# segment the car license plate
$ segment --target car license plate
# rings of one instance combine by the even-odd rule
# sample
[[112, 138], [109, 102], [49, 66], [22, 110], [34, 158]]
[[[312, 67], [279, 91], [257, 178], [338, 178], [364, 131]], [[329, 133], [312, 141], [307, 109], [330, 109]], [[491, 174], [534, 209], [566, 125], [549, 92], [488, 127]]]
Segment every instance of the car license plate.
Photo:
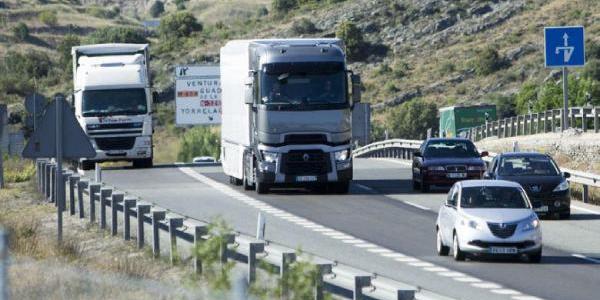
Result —
[[548, 206], [541, 206], [537, 208], [534, 208], [534, 211], [537, 212], [548, 212], [549, 210]]
[[495, 254], [515, 254], [517, 253], [517, 249], [513, 247], [490, 247], [490, 253]]
[[448, 173], [447, 176], [449, 178], [466, 178], [467, 176], [467, 174], [465, 173]]
[[315, 176], [297, 176], [296, 179], [296, 181], [301, 182], [312, 182], [317, 181], [317, 177]]

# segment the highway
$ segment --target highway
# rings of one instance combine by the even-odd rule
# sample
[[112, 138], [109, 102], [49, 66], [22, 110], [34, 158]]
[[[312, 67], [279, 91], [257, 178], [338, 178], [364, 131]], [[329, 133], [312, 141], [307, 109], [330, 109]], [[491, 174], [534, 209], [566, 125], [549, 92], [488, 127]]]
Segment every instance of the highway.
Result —
[[267, 220], [266, 239], [331, 259], [457, 299], [596, 299], [600, 280], [600, 209], [575, 202], [572, 207], [573, 219], [564, 221], [544, 220], [542, 224], [545, 246], [541, 265], [512, 260], [484, 260], [456, 262], [449, 257], [437, 257], [434, 247], [435, 240], [434, 227], [437, 210], [445, 198], [445, 191], [441, 190], [426, 194], [412, 192], [410, 169], [405, 163], [391, 160], [356, 159], [353, 184], [349, 195], [316, 194], [302, 190], [275, 190], [265, 196], [230, 185], [220, 166], [166, 166], [149, 169], [116, 168], [103, 170], [103, 179], [108, 184], [178, 213], [194, 218], [207, 221], [220, 214], [237, 231], [253, 235], [256, 229], [256, 218], [259, 211], [265, 213]]

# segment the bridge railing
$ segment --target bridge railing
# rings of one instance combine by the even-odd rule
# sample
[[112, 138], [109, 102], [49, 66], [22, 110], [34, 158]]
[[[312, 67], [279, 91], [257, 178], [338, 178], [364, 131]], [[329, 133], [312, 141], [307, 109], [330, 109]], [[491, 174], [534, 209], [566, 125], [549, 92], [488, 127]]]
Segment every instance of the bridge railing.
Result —
[[[359, 158], [388, 158], [408, 160], [412, 160], [414, 152], [419, 148], [423, 141], [417, 140], [392, 139], [373, 143], [354, 150], [353, 156]], [[585, 203], [589, 203], [589, 188], [592, 187], [600, 188], [600, 175], [576, 170], [561, 168], [562, 171], [570, 173], [572, 175], [568, 179], [569, 182], [579, 184], [583, 187], [581, 200]], [[489, 156], [483, 158], [489, 164], [493, 158], [498, 154], [489, 152]]]
[[[492, 136], [502, 138], [553, 132], [560, 132], [563, 118], [563, 113], [562, 109], [554, 109], [543, 112], [535, 113], [496, 120], [483, 125], [471, 128], [466, 135], [474, 141], [478, 141]], [[578, 128], [585, 132], [592, 129], [596, 133], [600, 132], [600, 107], [571, 107], [568, 115], [570, 128]]]

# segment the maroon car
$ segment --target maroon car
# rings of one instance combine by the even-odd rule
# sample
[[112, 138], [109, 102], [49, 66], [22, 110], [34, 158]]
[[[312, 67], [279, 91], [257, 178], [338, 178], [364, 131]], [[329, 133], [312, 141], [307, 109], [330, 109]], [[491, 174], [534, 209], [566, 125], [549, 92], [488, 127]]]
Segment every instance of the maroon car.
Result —
[[485, 150], [480, 154], [473, 143], [469, 139], [451, 138], [432, 138], [425, 141], [421, 146], [419, 150], [415, 152], [412, 165], [413, 183], [413, 188], [416, 190], [420, 189], [423, 192], [427, 192], [431, 186], [450, 186], [458, 181], [470, 179], [481, 179], [486, 169], [485, 162], [480, 158], [489, 155]]

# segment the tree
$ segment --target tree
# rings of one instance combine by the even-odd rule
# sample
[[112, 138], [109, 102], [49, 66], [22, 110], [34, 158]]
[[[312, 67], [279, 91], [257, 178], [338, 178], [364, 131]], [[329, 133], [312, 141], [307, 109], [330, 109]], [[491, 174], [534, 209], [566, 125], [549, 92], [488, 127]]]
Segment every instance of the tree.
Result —
[[277, 14], [282, 15], [288, 14], [291, 10], [297, 8], [298, 6], [298, 0], [273, 0], [272, 3], [272, 10], [277, 13]]
[[516, 106], [516, 112], [519, 114], [524, 114], [529, 112], [533, 107], [537, 101], [538, 85], [533, 82], [525, 82], [522, 86], [516, 96], [515, 102]]
[[426, 102], [420, 99], [415, 99], [393, 108], [387, 113], [385, 122], [389, 131], [394, 138], [413, 139], [423, 139], [428, 128], [437, 128], [437, 107], [434, 103]]
[[72, 74], [71, 70], [72, 58], [71, 51], [72, 47], [80, 45], [81, 42], [78, 36], [71, 34], [66, 35], [62, 41], [60, 41], [57, 47], [57, 51], [59, 55], [59, 65], [65, 70], [65, 74]]
[[150, 15], [154, 18], [156, 18], [160, 16], [165, 10], [163, 1], [157, 0], [152, 5], [149, 10]]
[[29, 29], [25, 23], [21, 22], [19, 22], [13, 29], [13, 36], [19, 41], [24, 41], [28, 39], [29, 37]]
[[505, 67], [507, 64], [506, 59], [502, 58], [494, 47], [487, 47], [482, 50], [478, 51], [477, 55], [474, 61], [475, 72], [479, 75], [488, 75], [493, 73]]
[[135, 28], [129, 27], [105, 27], [96, 30], [87, 37], [87, 44], [113, 43], [148, 43], [148, 42], [142, 31]]
[[181, 148], [178, 154], [178, 160], [183, 161], [191, 161], [196, 156], [212, 156], [218, 159], [220, 152], [220, 134], [215, 130], [209, 127], [195, 127], [184, 132], [181, 142]]
[[198, 31], [202, 31], [203, 27], [191, 13], [187, 12], [176, 12], [166, 16], [162, 18], [160, 24], [158, 28], [159, 34], [164, 38], [177, 38], [186, 37], [190, 36], [192, 32]]
[[516, 108], [515, 110], [516, 103], [515, 96], [511, 95], [492, 94], [488, 97], [489, 101], [490, 101], [496, 105], [497, 115], [499, 119], [510, 117], [516, 115]]
[[347, 57], [351, 60], [359, 60], [362, 55], [362, 49], [364, 45], [364, 41], [362, 33], [360, 29], [351, 21], [342, 21], [338, 26], [336, 30], [336, 37], [337, 37], [343, 40], [345, 44]]

